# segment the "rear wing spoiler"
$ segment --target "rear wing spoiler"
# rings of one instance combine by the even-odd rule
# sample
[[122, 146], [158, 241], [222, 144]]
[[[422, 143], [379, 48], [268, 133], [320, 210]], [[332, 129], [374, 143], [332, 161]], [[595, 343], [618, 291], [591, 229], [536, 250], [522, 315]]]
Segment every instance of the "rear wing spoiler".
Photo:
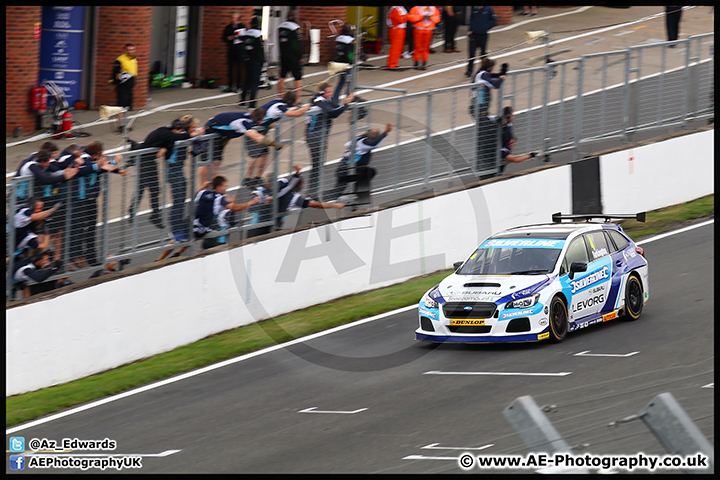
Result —
[[645, 212], [641, 212], [634, 215], [628, 214], [619, 214], [615, 215], [603, 214], [570, 214], [564, 215], [560, 212], [552, 214], [552, 219], [553, 223], [562, 223], [563, 220], [580, 221], [584, 220], [584, 221], [589, 222], [593, 219], [600, 219], [607, 223], [613, 220], [626, 219], [634, 219], [639, 222], [645, 223], [646, 214]]

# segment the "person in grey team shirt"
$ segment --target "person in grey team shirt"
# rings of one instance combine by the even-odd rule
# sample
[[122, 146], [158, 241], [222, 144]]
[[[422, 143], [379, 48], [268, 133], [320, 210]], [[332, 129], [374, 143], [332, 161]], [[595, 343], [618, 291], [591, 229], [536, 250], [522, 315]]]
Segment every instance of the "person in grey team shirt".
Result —
[[306, 142], [310, 151], [312, 162], [308, 192], [309, 197], [316, 197], [319, 192], [320, 169], [324, 162], [327, 148], [329, 133], [332, 126], [332, 120], [340, 115], [347, 109], [347, 105], [353, 101], [355, 97], [353, 92], [343, 99], [341, 105], [339, 98], [347, 77], [347, 72], [343, 72], [333, 93], [332, 86], [326, 83], [321, 83], [317, 93], [311, 102], [312, 106], [308, 111], [306, 118]]

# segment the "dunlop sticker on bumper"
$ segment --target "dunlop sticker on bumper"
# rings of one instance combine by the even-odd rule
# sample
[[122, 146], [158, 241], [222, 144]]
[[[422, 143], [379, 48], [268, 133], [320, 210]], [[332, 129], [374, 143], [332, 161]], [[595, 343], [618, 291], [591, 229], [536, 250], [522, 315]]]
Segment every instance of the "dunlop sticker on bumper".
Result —
[[549, 338], [549, 332], [546, 332], [538, 335], [538, 340], [542, 340], [548, 338]]
[[485, 326], [485, 319], [449, 319], [449, 325], [454, 326]]

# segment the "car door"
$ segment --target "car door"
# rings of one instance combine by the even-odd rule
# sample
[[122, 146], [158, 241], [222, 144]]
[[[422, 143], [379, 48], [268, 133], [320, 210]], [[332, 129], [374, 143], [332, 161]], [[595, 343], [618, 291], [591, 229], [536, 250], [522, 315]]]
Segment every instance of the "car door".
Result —
[[589, 262], [587, 270], [579, 280], [582, 286], [581, 293], [582, 303], [575, 306], [582, 307], [586, 316], [601, 312], [604, 306], [608, 302], [614, 270], [612, 260], [606, 238], [602, 230], [597, 230], [584, 234], [588, 251]]
[[580, 287], [579, 280], [584, 276], [586, 272], [582, 272], [570, 273], [570, 266], [574, 263], [578, 262], [588, 264], [589, 262], [588, 251], [585, 242], [584, 236], [580, 235], [571, 241], [563, 259], [560, 270], [560, 281], [562, 290], [569, 302], [569, 321], [573, 322], [585, 316], [587, 310], [584, 310], [582, 301], [585, 295]]

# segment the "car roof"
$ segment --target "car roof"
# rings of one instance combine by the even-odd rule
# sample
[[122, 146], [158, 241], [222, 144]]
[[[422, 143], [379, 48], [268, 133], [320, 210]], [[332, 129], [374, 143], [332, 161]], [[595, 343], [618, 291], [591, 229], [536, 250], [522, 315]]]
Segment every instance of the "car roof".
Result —
[[529, 237], [549, 239], [566, 239], [572, 234], [576, 232], [598, 230], [604, 226], [614, 224], [602, 223], [577, 222], [579, 223], [559, 223], [532, 225], [516, 227], [495, 234], [490, 238], [508, 238]]

